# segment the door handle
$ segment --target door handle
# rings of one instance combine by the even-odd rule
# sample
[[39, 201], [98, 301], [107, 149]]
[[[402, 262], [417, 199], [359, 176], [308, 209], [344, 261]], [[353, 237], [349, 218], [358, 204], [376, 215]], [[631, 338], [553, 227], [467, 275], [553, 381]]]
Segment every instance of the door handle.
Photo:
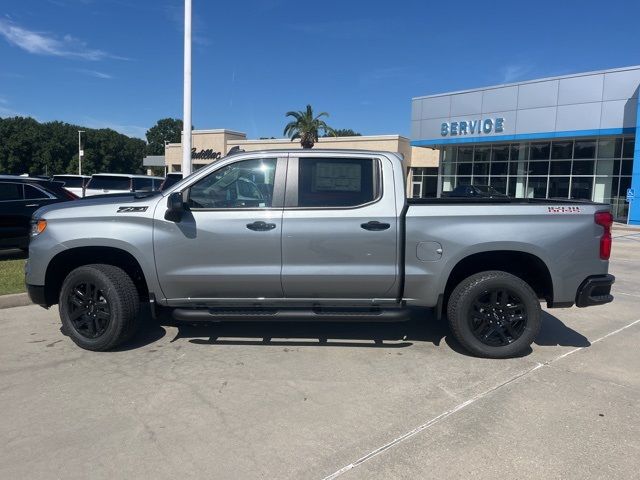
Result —
[[361, 224], [361, 228], [371, 231], [379, 231], [386, 230], [390, 228], [390, 224], [388, 223], [384, 223], [376, 221], [369, 221], [369, 222]]
[[246, 227], [251, 230], [256, 231], [267, 231], [272, 230], [276, 228], [276, 224], [274, 223], [269, 223], [262, 221], [255, 221], [255, 222], [247, 224]]
[[24, 206], [28, 207], [37, 207], [40, 205], [38, 204], [28, 204]]

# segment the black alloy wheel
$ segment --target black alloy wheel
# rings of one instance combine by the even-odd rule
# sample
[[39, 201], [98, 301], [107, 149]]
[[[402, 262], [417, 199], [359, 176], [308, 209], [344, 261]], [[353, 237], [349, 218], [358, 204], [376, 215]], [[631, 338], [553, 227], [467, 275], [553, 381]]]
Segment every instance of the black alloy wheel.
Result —
[[105, 264], [90, 264], [77, 267], [69, 273], [63, 282], [59, 295], [59, 307], [63, 330], [79, 347], [94, 351], [107, 351], [127, 342], [135, 333], [139, 324], [138, 316], [140, 307], [138, 290], [129, 275], [118, 266]]
[[531, 351], [530, 346], [536, 338], [541, 326], [541, 308], [538, 296], [528, 283], [521, 278], [507, 272], [494, 270], [478, 272], [461, 281], [453, 290], [447, 300], [447, 318], [453, 335], [466, 350], [477, 356], [487, 358], [508, 358], [525, 354]]
[[513, 291], [505, 288], [498, 288], [485, 291], [478, 295], [472, 303], [468, 317], [471, 330], [476, 338], [486, 345], [496, 347], [508, 345], [522, 336], [527, 324], [527, 310], [525, 305]]
[[89, 339], [95, 339], [104, 334], [108, 327], [111, 320], [111, 312], [109, 303], [103, 292], [96, 284], [89, 282], [75, 284], [67, 296], [68, 315], [74, 329], [82, 336]]

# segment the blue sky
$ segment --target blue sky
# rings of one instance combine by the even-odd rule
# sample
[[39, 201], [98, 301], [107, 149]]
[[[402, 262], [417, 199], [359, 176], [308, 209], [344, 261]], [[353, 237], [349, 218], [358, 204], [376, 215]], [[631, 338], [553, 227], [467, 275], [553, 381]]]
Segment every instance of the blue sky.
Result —
[[[286, 111], [303, 109], [307, 103], [330, 113], [329, 124], [337, 128], [352, 128], [364, 134], [410, 133], [410, 97], [547, 76], [640, 64], [640, 1], [503, 1], [349, 1], [301, 2], [278, 0], [220, 2], [209, 0], [194, 0], [193, 123], [198, 129], [227, 128], [246, 132], [250, 138], [282, 135]], [[140, 138], [159, 118], [182, 115], [182, 0], [20, 0], [0, 3], [0, 116], [29, 115], [41, 121], [60, 120], [92, 127], [108, 127]]]

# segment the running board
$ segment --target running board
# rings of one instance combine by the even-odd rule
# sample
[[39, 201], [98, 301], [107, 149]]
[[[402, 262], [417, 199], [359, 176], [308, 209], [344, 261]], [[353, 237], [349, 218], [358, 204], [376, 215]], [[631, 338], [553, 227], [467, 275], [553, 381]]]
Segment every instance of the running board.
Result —
[[250, 322], [269, 321], [330, 322], [399, 322], [409, 320], [409, 310], [402, 308], [326, 308], [315, 307], [317, 308], [223, 308], [198, 309], [178, 308], [173, 310], [172, 315], [173, 319], [180, 322]]

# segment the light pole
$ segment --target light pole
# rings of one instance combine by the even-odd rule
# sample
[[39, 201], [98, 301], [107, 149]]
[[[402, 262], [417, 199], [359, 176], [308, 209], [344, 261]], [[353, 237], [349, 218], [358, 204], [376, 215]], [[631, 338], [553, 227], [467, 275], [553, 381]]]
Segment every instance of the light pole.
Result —
[[191, 86], [192, 75], [191, 68], [191, 44], [192, 30], [191, 26], [192, 22], [192, 0], [185, 0], [185, 16], [184, 20], [185, 24], [184, 35], [184, 85], [183, 108], [182, 167], [182, 173], [184, 178], [191, 173], [191, 149], [192, 139], [191, 135], [192, 117], [191, 107], [192, 109]]
[[78, 129], [78, 151], [79, 155], [78, 174], [82, 176], [82, 157], [84, 152], [83, 151], [81, 144], [81, 134], [86, 132]]

